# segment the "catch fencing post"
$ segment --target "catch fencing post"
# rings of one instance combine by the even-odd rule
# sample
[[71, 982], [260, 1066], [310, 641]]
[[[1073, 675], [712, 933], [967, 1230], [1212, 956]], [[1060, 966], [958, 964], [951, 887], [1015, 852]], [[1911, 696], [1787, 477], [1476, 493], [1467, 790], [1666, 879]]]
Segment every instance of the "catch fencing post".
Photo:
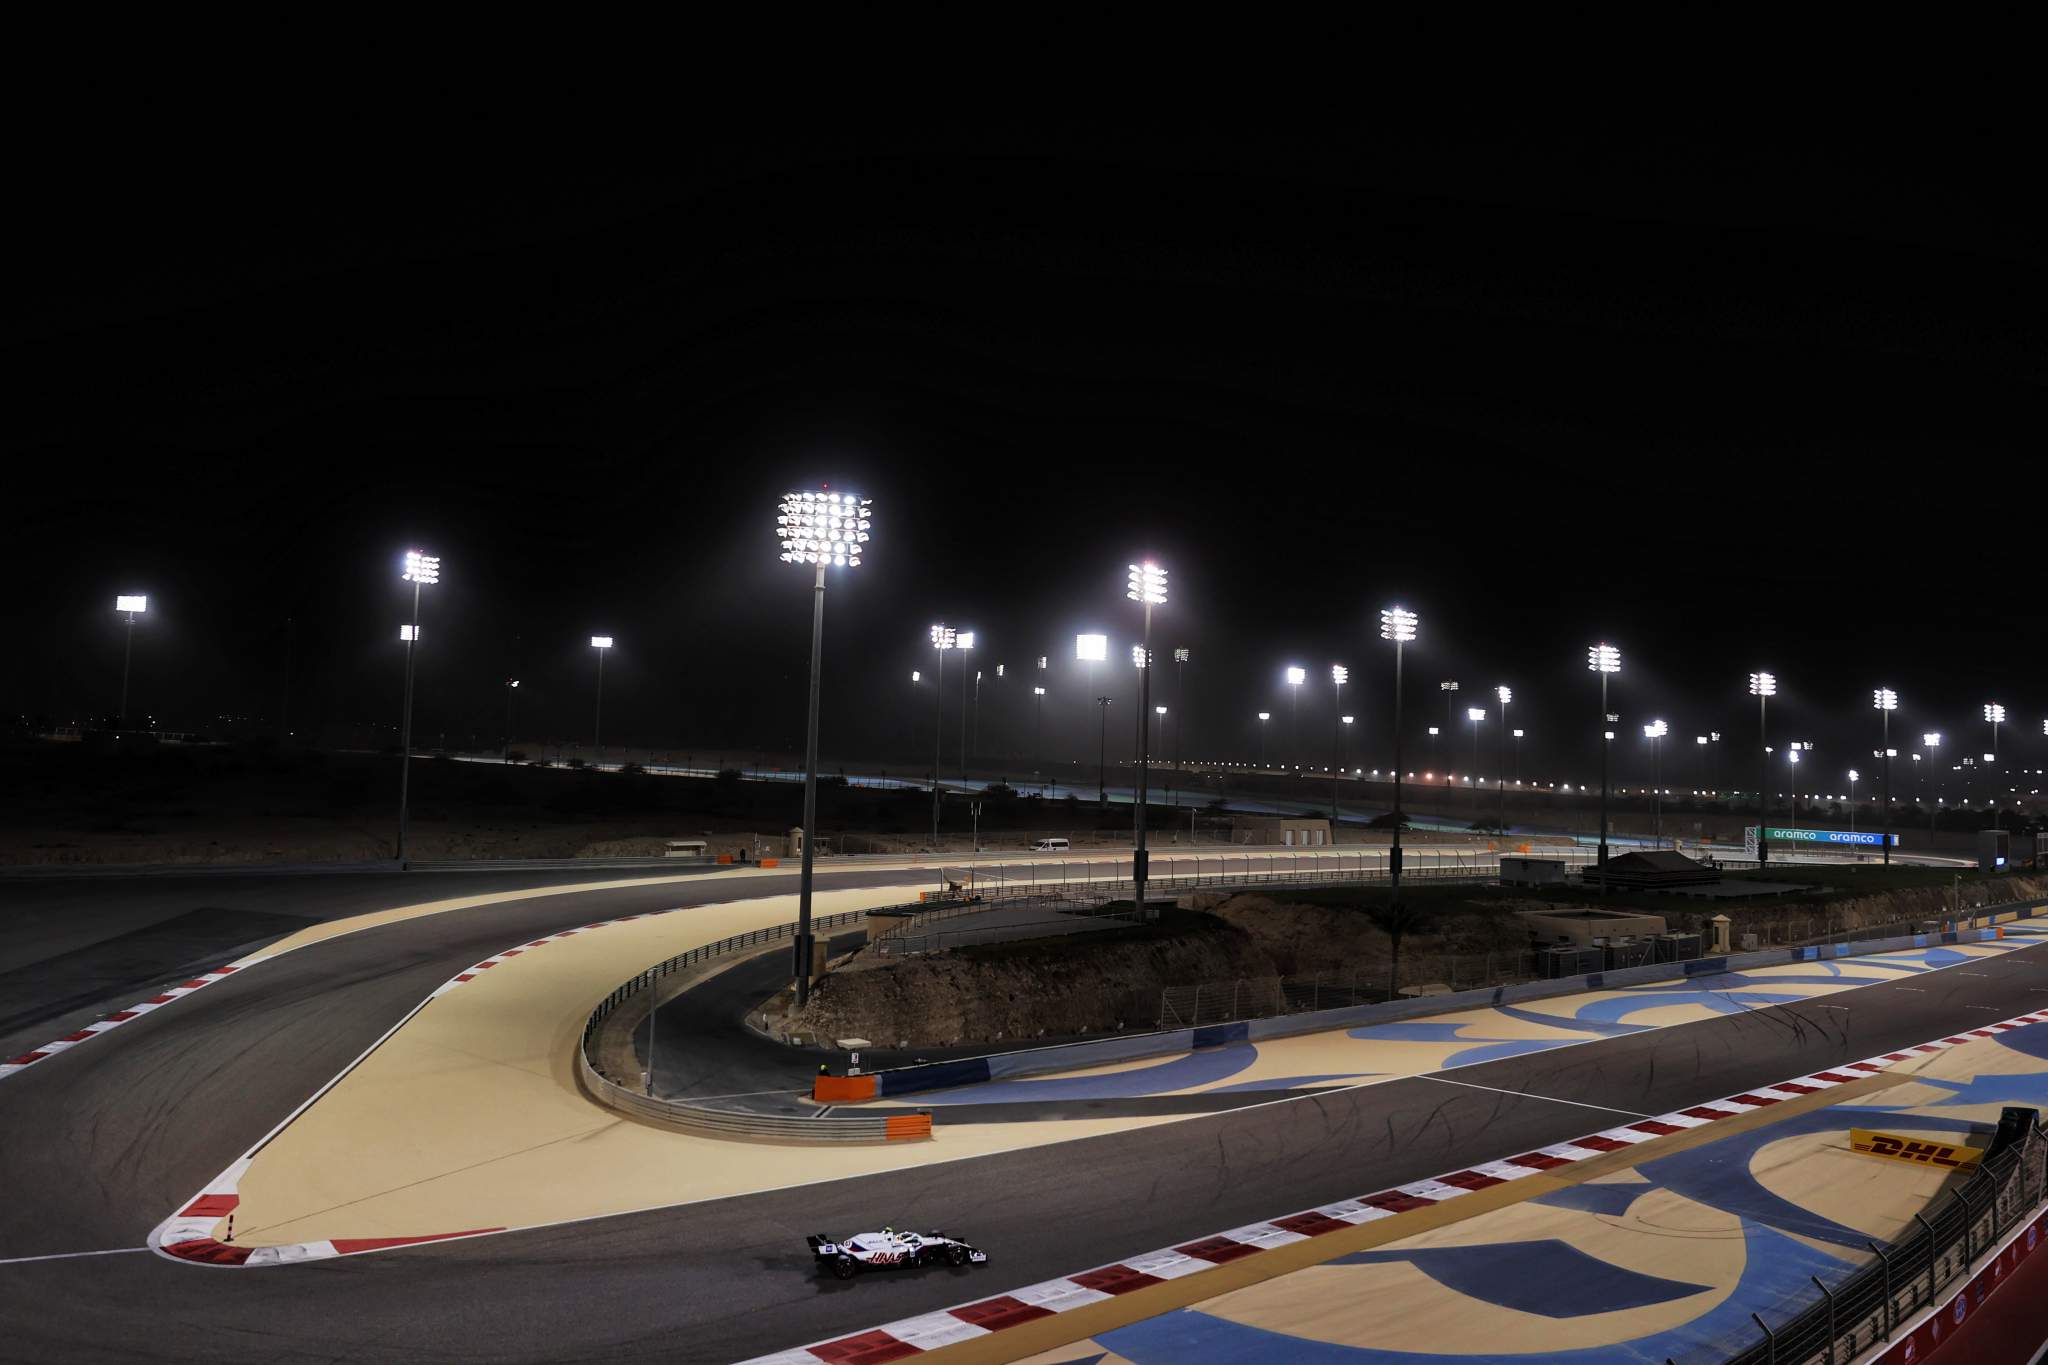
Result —
[[1836, 1345], [1837, 1335], [1836, 1309], [1833, 1294], [1816, 1276], [1810, 1274], [1810, 1278], [1821, 1291], [1826, 1301], [1827, 1306], [1828, 1324], [1827, 1365], [1836, 1365], [1837, 1357]]
[[1916, 1212], [1913, 1216], [1915, 1220], [1920, 1223], [1926, 1235], [1928, 1248], [1927, 1257], [1928, 1289], [1926, 1303], [1931, 1307], [1937, 1294], [1938, 1285], [1936, 1272], [1935, 1245], [1938, 1240], [1932, 1227], [1921, 1213]]
[[1758, 1313], [1752, 1312], [1751, 1317], [1765, 1334], [1767, 1346], [1767, 1360], [1770, 1365], [1775, 1365], [1776, 1359], [1774, 1334]]

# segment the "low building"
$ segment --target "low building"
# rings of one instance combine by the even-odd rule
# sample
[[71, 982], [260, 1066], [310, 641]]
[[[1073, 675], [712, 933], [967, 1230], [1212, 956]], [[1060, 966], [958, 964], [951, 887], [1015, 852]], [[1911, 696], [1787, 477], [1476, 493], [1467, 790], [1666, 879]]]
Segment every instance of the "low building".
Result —
[[1237, 845], [1259, 846], [1317, 847], [1332, 844], [1330, 823], [1327, 818], [1295, 816], [1251, 816], [1233, 818], [1231, 841]]

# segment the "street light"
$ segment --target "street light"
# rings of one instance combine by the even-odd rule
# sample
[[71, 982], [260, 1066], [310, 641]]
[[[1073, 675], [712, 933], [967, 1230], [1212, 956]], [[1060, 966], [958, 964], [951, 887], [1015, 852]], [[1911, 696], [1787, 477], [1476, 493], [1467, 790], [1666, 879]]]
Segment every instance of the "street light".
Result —
[[[1076, 638], [1075, 657], [1085, 665], [1088, 693], [1092, 695], [1096, 664], [1107, 660], [1107, 636], [1100, 634], [1078, 634]], [[1108, 703], [1105, 698], [1097, 697], [1096, 702], [1103, 711], [1105, 731], [1103, 741], [1104, 755], [1104, 774], [1102, 786], [1099, 792], [1099, 804], [1106, 805], [1106, 708]]]
[[1848, 772], [1849, 788], [1850, 786], [1849, 800], [1850, 834], [1855, 833], [1855, 786], [1860, 776], [1858, 770], [1851, 768]]
[[[1992, 726], [1992, 752], [1987, 757], [1987, 762], [1994, 765], [1997, 761], [1998, 735], [1998, 728], [2006, 719], [2005, 707], [1996, 703], [1984, 704], [1983, 711], [1984, 720]], [[1996, 798], [1996, 789], [1994, 785], [1993, 796], [1994, 829], [2002, 828], [2002, 812]], [[1988, 782], [1997, 780], [1987, 771]]]
[[124, 614], [126, 623], [122, 680], [117, 728], [125, 730], [128, 704], [129, 682], [133, 632], [136, 617], [147, 612], [147, 595], [116, 595], [116, 611]]
[[[1873, 705], [1880, 713], [1884, 755], [1882, 778], [1882, 859], [1886, 866], [1890, 860], [1890, 803], [1889, 784], [1892, 750], [1889, 744], [1889, 715], [1898, 707], [1898, 698], [1895, 690], [1880, 687], [1873, 689]], [[2048, 730], [2048, 723], [2044, 723], [2044, 730]]]
[[[967, 787], [968, 775], [968, 741], [969, 709], [968, 692], [969, 680], [963, 659], [962, 680], [961, 740], [960, 745], [962, 781], [963, 790]], [[975, 633], [971, 631], [956, 632], [955, 648], [964, 651], [971, 651], [975, 646]]]
[[1661, 844], [1661, 740], [1668, 732], [1668, 725], [1664, 720], [1659, 719], [1643, 727], [1644, 736], [1651, 740], [1653, 751], [1653, 837]]
[[[782, 562], [810, 566], [814, 569], [812, 634], [806, 744], [798, 929], [792, 955], [798, 1007], [807, 1002], [814, 959], [811, 928], [822, 655], [822, 635], [827, 567], [858, 567], [871, 534], [871, 500], [824, 488], [785, 493], [776, 522]], [[610, 637], [593, 637], [592, 645], [600, 647], [600, 668]], [[650, 1044], [654, 1025], [650, 1017]]]
[[613, 646], [613, 637], [592, 635], [589, 642], [597, 654], [597, 679], [593, 745], [593, 761], [601, 755], [602, 686], [605, 656]]
[[1768, 672], [1751, 672], [1749, 676], [1749, 692], [1759, 699], [1759, 818], [1757, 847], [1759, 867], [1768, 864], [1767, 778], [1768, 748], [1766, 707], [1768, 699], [1777, 691], [1774, 675]]
[[1146, 912], [1145, 895], [1148, 871], [1147, 824], [1150, 730], [1149, 722], [1151, 662], [1150, 633], [1154, 606], [1166, 604], [1168, 571], [1155, 562], [1149, 560], [1128, 565], [1127, 599], [1141, 605], [1143, 622], [1141, 644], [1134, 648], [1134, 661], [1139, 669], [1139, 694], [1140, 748], [1136, 796], [1134, 872], [1134, 907], [1142, 918]]
[[[1043, 762], [1042, 729], [1043, 698], [1047, 692], [1043, 685], [1035, 685], [1033, 689], [1035, 714], [1034, 737], [1034, 762]], [[1042, 770], [1035, 770], [1042, 778]], [[1041, 779], [1041, 791], [1045, 787]]]
[[1496, 687], [1495, 694], [1500, 706], [1500, 718], [1501, 722], [1497, 747], [1497, 764], [1500, 770], [1497, 781], [1500, 797], [1499, 833], [1505, 837], [1507, 824], [1506, 771], [1507, 709], [1513, 698], [1512, 689], [1504, 684]]
[[1788, 748], [1788, 771], [1791, 782], [1791, 827], [1798, 830], [1799, 804], [1799, 794], [1797, 790], [1797, 766], [1803, 759], [1803, 752], [1812, 750], [1813, 745], [1810, 741], [1790, 741]]
[[1262, 711], [1257, 713], [1257, 717], [1260, 722], [1260, 730], [1259, 766], [1263, 771], [1265, 762], [1265, 745], [1266, 725], [1270, 718], [1271, 712]]
[[1601, 805], [1600, 830], [1597, 860], [1603, 894], [1606, 889], [1605, 869], [1608, 859], [1609, 752], [1613, 733], [1604, 727], [1613, 719], [1608, 713], [1608, 677], [1620, 669], [1620, 654], [1618, 648], [1602, 643], [1588, 648], [1588, 668], [1600, 676], [1602, 729], [1601, 762]]
[[409, 809], [409, 780], [411, 748], [412, 703], [415, 671], [415, 647], [419, 640], [419, 613], [421, 588], [439, 583], [440, 557], [409, 550], [405, 555], [402, 579], [413, 584], [413, 622], [402, 630], [401, 637], [406, 645], [404, 695], [401, 746], [401, 787], [397, 839], [397, 861], [402, 869], [405, 864]]
[[933, 851], [937, 852], [941, 802], [939, 776], [942, 760], [943, 712], [943, 671], [946, 653], [957, 647], [958, 631], [941, 623], [930, 626], [929, 637], [938, 659], [934, 688], [935, 714], [934, 737], [934, 764], [932, 778], [933, 807], [932, 812], [932, 837]]
[[1397, 606], [1380, 611], [1380, 637], [1395, 644], [1394, 789], [1392, 844], [1389, 863], [1390, 875], [1390, 905], [1398, 905], [1402, 864], [1401, 828], [1402, 824], [1401, 798], [1402, 668], [1403, 645], [1416, 638], [1419, 619], [1416, 614]]

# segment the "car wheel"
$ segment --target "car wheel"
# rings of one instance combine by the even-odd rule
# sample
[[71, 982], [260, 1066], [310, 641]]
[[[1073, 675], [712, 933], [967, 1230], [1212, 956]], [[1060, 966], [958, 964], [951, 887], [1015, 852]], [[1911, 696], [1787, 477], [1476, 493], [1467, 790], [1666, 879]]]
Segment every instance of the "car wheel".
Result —
[[857, 1264], [851, 1257], [841, 1256], [833, 1262], [833, 1272], [836, 1277], [843, 1280], [852, 1278], [857, 1270]]
[[957, 1244], [948, 1247], [946, 1253], [949, 1264], [956, 1267], [966, 1265], [970, 1254], [968, 1248]]

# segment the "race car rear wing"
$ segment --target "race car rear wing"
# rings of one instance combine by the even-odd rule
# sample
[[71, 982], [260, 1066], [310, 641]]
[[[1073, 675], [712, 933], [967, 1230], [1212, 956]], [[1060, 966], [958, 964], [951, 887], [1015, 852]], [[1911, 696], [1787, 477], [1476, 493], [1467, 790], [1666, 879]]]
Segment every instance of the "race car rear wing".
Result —
[[816, 1257], [826, 1257], [839, 1255], [840, 1247], [829, 1237], [814, 1234], [806, 1237], [806, 1241]]

